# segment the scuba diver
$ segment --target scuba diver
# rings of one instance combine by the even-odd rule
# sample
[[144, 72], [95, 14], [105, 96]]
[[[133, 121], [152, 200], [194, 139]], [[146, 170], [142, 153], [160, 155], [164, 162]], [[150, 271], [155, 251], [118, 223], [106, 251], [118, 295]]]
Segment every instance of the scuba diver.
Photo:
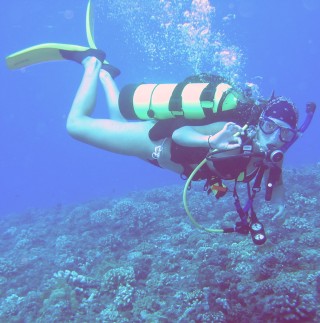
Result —
[[[93, 51], [80, 62], [84, 67], [84, 74], [67, 119], [67, 130], [72, 137], [85, 143], [119, 154], [135, 156], [162, 168], [170, 170], [192, 180], [206, 180], [205, 188], [213, 192], [218, 199], [226, 193], [222, 180], [235, 180], [234, 193], [235, 205], [240, 217], [234, 228], [225, 229], [220, 232], [251, 233], [254, 244], [263, 244], [266, 239], [264, 230], [253, 209], [253, 198], [260, 189], [263, 176], [266, 184], [266, 200], [274, 202], [278, 210], [274, 217], [280, 217], [284, 211], [284, 192], [281, 169], [283, 160], [283, 155], [310, 123], [315, 108], [315, 104], [309, 104], [308, 117], [302, 129], [298, 129], [298, 112], [293, 103], [286, 98], [273, 96], [270, 100], [256, 105], [247, 93], [237, 93], [222, 77], [203, 75], [189, 78], [179, 84], [151, 84], [129, 85], [123, 88], [120, 93], [113, 80], [120, 72], [110, 65], [102, 66], [104, 58], [98, 49], [95, 56]], [[98, 81], [100, 81], [104, 90], [109, 111], [109, 119], [95, 119], [91, 117], [95, 103]], [[235, 184], [240, 181], [247, 183], [254, 181], [253, 190], [249, 195], [247, 206], [241, 207]], [[193, 173], [200, 161], [204, 161], [195, 174]], [[191, 220], [198, 228], [202, 229], [190, 215]], [[68, 59], [79, 61], [70, 55]], [[216, 232], [208, 228], [207, 232]]]
[[[293, 103], [286, 98], [272, 96], [270, 100], [257, 102], [251, 98], [249, 91], [236, 91], [224, 78], [217, 76], [203, 75], [187, 78], [184, 82], [176, 84], [133, 84], [125, 86], [120, 93], [113, 79], [121, 72], [105, 61], [105, 53], [98, 49], [69, 48], [61, 49], [54, 44], [52, 59], [65, 59], [74, 61], [83, 65], [84, 73], [67, 119], [66, 127], [69, 134], [74, 138], [87, 144], [118, 154], [135, 156], [154, 165], [177, 173], [187, 180], [184, 192], [184, 206], [192, 222], [200, 229], [210, 232], [235, 232], [245, 234], [250, 232], [254, 243], [260, 245], [267, 241], [262, 223], [258, 220], [253, 208], [253, 200], [256, 193], [260, 191], [263, 177], [266, 189], [265, 199], [274, 203], [277, 207], [276, 217], [282, 216], [284, 209], [284, 191], [281, 171], [284, 153], [306, 129], [310, 123], [315, 109], [315, 103], [307, 104], [307, 118], [303, 125], [298, 129], [298, 112]], [[234, 228], [218, 229], [207, 229], [198, 224], [192, 216], [186, 202], [186, 191], [190, 186], [192, 180], [205, 180], [205, 189], [220, 198], [228, 191], [223, 181], [234, 181], [233, 195], [236, 209], [240, 218]], [[109, 119], [94, 119], [92, 115], [95, 105], [99, 81], [103, 87], [109, 112]], [[31, 49], [7, 57], [8, 68], [18, 68], [26, 64], [34, 64]], [[238, 182], [248, 183], [248, 202], [242, 208], [236, 188]], [[41, 51], [42, 47], [38, 46], [36, 50]], [[253, 182], [252, 191], [249, 185]]]

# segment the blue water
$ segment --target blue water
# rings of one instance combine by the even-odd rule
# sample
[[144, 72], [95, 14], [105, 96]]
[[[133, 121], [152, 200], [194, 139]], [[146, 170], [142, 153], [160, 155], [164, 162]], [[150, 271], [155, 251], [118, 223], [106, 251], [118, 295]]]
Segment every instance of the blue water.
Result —
[[[0, 214], [21, 211], [35, 207], [45, 207], [71, 203], [84, 202], [97, 197], [121, 195], [126, 192], [180, 182], [179, 176], [156, 168], [134, 158], [119, 156], [87, 146], [70, 138], [65, 129], [66, 116], [82, 74], [82, 67], [71, 62], [48, 63], [30, 67], [21, 71], [8, 71], [3, 58], [13, 52], [39, 43], [56, 42], [86, 45], [85, 26], [86, 1], [73, 0], [45, 1], [36, 0], [32, 1], [12, 0], [2, 4], [2, 17], [0, 21], [1, 46], [0, 53], [2, 58], [0, 67], [1, 101], [0, 137], [1, 141], [0, 170]], [[320, 46], [319, 29], [320, 2], [316, 0], [220, 1], [210, 3], [215, 7], [215, 15], [210, 16], [212, 36], [228, 48], [234, 49], [237, 63], [228, 68], [219, 69], [224, 73], [239, 74], [238, 81], [257, 82], [263, 96], [268, 97], [274, 89], [277, 94], [289, 97], [298, 105], [303, 120], [305, 102], [310, 101], [320, 102], [319, 82], [320, 68]], [[190, 1], [98, 1], [93, 1], [96, 14], [96, 41], [98, 46], [106, 51], [108, 59], [123, 71], [118, 80], [119, 87], [134, 82], [177, 82], [197, 71], [193, 61], [187, 61], [188, 51], [176, 43], [175, 27], [185, 21], [178, 13], [190, 9]], [[300, 166], [320, 162], [319, 132], [318, 128], [319, 118], [318, 113], [309, 129], [287, 154], [286, 165]], [[200, 56], [200, 68], [210, 72], [218, 68], [217, 62], [209, 59], [214, 55], [209, 51], [214, 48], [209, 46]], [[107, 115], [101, 91], [98, 97], [96, 116]], [[158, 6], [164, 8], [163, 3], [171, 4], [171, 14], [178, 16], [169, 17], [166, 12], [151, 12]], [[164, 28], [158, 27], [161, 18], [166, 25], [169, 37], [166, 44], [162, 44]], [[137, 11], [124, 10], [138, 3]], [[202, 51], [193, 44], [195, 53]], [[219, 31], [224, 37], [216, 37]], [[160, 51], [161, 45], [166, 48]]]

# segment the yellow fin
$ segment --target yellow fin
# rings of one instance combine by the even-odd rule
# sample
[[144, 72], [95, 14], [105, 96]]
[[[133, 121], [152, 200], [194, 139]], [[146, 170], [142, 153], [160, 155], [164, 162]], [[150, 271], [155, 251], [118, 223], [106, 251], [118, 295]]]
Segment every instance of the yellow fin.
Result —
[[88, 2], [86, 14], [86, 32], [88, 43], [91, 48], [97, 48], [95, 44], [94, 37], [94, 20], [93, 11], [91, 7], [91, 0], [88, 1]]
[[77, 51], [83, 51], [88, 50], [88, 47], [81, 46], [69, 44], [55, 43], [45, 43], [26, 48], [14, 53], [6, 57], [6, 63], [8, 68], [13, 70], [18, 69], [36, 64], [46, 62], [53, 61], [66, 60], [61, 54], [60, 50]]

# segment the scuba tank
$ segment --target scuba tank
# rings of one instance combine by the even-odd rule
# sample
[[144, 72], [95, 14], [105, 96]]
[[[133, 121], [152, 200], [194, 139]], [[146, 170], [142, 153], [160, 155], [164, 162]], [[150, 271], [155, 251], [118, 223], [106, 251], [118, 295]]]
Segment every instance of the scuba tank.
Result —
[[120, 91], [119, 98], [119, 108], [122, 115], [129, 120], [146, 120], [155, 119], [159, 120], [170, 119], [178, 117], [183, 117], [187, 119], [204, 119], [212, 116], [220, 112], [232, 110], [236, 109], [241, 103], [246, 103], [241, 94], [236, 91], [228, 84], [220, 80], [212, 82], [192, 83], [185, 82], [170, 84], [130, 84], [126, 86]]

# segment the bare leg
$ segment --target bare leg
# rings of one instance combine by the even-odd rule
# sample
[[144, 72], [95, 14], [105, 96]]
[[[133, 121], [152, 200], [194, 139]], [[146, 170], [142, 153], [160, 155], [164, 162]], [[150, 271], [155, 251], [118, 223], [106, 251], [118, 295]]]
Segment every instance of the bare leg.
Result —
[[82, 63], [85, 69], [83, 77], [69, 113], [67, 121], [67, 130], [71, 135], [77, 131], [77, 127], [79, 120], [88, 118], [92, 114], [96, 101], [97, 89], [99, 72], [101, 67], [101, 62], [97, 59], [93, 57], [88, 57]]
[[108, 72], [102, 69], [99, 75], [101, 83], [103, 87], [106, 98], [107, 103], [109, 110], [109, 117], [111, 120], [126, 121], [127, 121], [122, 115], [120, 112], [118, 103], [119, 91], [114, 81]]
[[[91, 145], [116, 153], [136, 156], [145, 159], [149, 158], [154, 150], [154, 145], [148, 137], [148, 133], [153, 124], [149, 122], [140, 121], [136, 122], [127, 122], [121, 115], [118, 109], [118, 91], [112, 79], [106, 71], [100, 73], [101, 63], [96, 57], [90, 57], [85, 59], [82, 63], [85, 69], [84, 75], [72, 105], [67, 121], [67, 129], [70, 135], [76, 139]], [[106, 91], [107, 100], [111, 110], [112, 119], [96, 119], [91, 117], [95, 104], [97, 91], [97, 87], [99, 80], [99, 75], [103, 80], [103, 84]]]

